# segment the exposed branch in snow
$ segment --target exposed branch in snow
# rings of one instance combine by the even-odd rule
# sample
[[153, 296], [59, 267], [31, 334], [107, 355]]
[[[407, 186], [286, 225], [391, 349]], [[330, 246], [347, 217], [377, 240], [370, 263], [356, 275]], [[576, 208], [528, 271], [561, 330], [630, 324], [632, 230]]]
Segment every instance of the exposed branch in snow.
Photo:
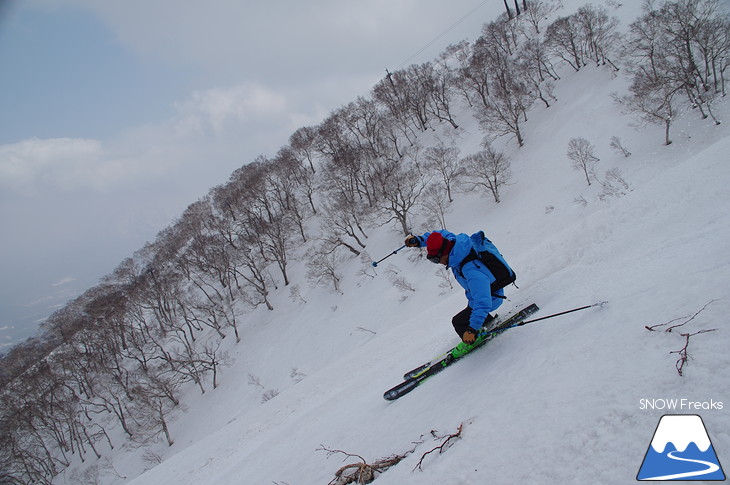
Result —
[[[679, 350], [671, 351], [670, 354], [678, 354], [679, 358], [675, 364], [679, 376], [683, 376], [684, 367], [690, 357], [688, 353], [688, 349], [690, 337], [704, 333], [712, 332], [718, 330], [715, 328], [713, 329], [705, 329], [690, 333], [680, 333], [680, 336], [685, 337], [685, 342], [684, 347]], [[649, 331], [654, 331], [658, 328], [668, 326], [664, 331], [670, 333], [675, 329], [686, 325], [691, 322], [711, 304], [718, 300], [713, 298], [692, 316], [676, 318], [664, 323], [644, 327]], [[673, 325], [672, 324], [681, 320], [685, 320], [680, 323]]]
[[360, 463], [354, 463], [343, 466], [335, 473], [335, 478], [327, 485], [344, 485], [352, 483], [363, 484], [371, 483], [376, 478], [377, 474], [381, 473], [398, 463], [412, 453], [415, 449], [410, 450], [403, 454], [395, 454], [385, 458], [380, 459], [370, 464], [360, 455], [350, 453], [340, 450], [333, 450], [323, 446], [316, 451], [326, 451], [329, 456], [336, 454], [341, 454], [345, 455], [345, 459], [352, 458], [360, 459]]
[[672, 351], [669, 353], [678, 353], [680, 357], [677, 361], [675, 365], [678, 372], [679, 376], [683, 376], [683, 369], [689, 358], [688, 350], [689, 341], [690, 337], [696, 335], [715, 331], [716, 329], [704, 329], [706, 330], [701, 330], [694, 333], [685, 333], [679, 334], [685, 338], [685, 344], [683, 348], [677, 351]]
[[690, 317], [682, 317], [676, 318], [667, 322], [655, 325], [649, 326], [645, 326], [646, 330], [653, 331], [660, 327], [665, 326], [680, 320], [685, 319], [685, 321], [679, 324], [669, 327], [665, 329], [666, 332], [670, 332], [674, 329], [685, 325], [693, 320], [712, 303], [717, 301], [717, 299], [713, 299], [707, 303], [699, 310], [695, 314]]
[[[463, 429], [463, 423], [461, 423], [455, 433], [446, 436], [443, 442], [438, 446], [428, 451], [422, 455], [419, 461], [414, 469], [414, 471], [417, 469], [422, 471], [422, 467], [423, 461], [426, 456], [438, 450], [439, 454], [440, 454], [447, 450], [451, 445], [452, 441], [460, 437]], [[435, 432], [431, 433], [436, 437]]]
[[[352, 463], [342, 466], [335, 474], [335, 478], [327, 485], [344, 485], [353, 483], [362, 484], [368, 484], [375, 480], [379, 474], [384, 472], [404, 459], [415, 451], [425, 441], [422, 439], [413, 443], [415, 447], [401, 454], [394, 454], [369, 464], [361, 455], [346, 452], [341, 450], [331, 449], [323, 445], [316, 451], [324, 451], [330, 456], [338, 454], [344, 455], [344, 460], [354, 458], [360, 461], [356, 463]], [[434, 429], [430, 433], [434, 440], [443, 440], [440, 445], [424, 453], [413, 470], [422, 470], [422, 465], [426, 456], [436, 451], [442, 453], [450, 447], [454, 440], [460, 438], [465, 423], [461, 423], [455, 433], [444, 436], [440, 436]]]

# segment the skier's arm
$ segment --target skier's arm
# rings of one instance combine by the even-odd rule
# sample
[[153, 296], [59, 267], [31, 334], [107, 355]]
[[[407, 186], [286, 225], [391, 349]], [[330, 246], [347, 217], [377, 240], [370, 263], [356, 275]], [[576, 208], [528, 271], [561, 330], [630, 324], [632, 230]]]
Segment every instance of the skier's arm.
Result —
[[416, 236], [410, 235], [406, 237], [405, 242], [406, 247], [423, 247], [426, 245], [426, 241], [432, 232], [438, 232], [442, 234], [446, 239], [454, 240], [455, 236], [454, 234], [446, 230], [440, 230], [436, 231], [431, 231], [427, 232], [420, 236]]

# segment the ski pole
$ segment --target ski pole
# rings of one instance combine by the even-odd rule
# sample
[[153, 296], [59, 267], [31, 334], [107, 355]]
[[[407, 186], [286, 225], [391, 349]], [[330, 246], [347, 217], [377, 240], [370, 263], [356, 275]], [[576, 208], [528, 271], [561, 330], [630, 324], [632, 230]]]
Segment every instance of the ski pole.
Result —
[[406, 247], [406, 245], [404, 245], [399, 248], [395, 250], [394, 251], [383, 258], [376, 262], [377, 261], [372, 262], [372, 266], [376, 268], [378, 264], [386, 259], [391, 256], [395, 254]]
[[520, 326], [551, 318], [594, 307], [598, 306], [602, 306], [608, 302], [602, 301], [597, 303], [580, 307], [546, 316], [530, 320], [521, 321], [509, 326], [505, 327], [498, 327], [486, 333], [492, 333]]

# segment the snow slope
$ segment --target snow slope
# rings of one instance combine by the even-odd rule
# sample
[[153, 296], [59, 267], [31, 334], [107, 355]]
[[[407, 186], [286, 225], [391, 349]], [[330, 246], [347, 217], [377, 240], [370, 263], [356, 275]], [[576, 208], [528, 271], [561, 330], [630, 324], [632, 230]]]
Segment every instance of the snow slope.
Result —
[[[192, 388], [172, 429], [175, 445], [153, 444], [145, 450], [125, 447], [110, 454], [111, 462], [98, 463], [99, 483], [144, 485], [327, 484], [342, 465], [358, 461], [319, 450], [324, 447], [362, 456], [369, 462], [416, 448], [406, 459], [377, 478], [376, 484], [610, 484], [633, 483], [661, 414], [701, 414], [721, 463], [730, 463], [730, 362], [729, 345], [730, 229], [730, 130], [728, 122], [714, 127], [693, 112], [685, 113], [673, 126], [675, 144], [665, 147], [660, 127], [635, 129], [610, 99], [610, 92], [624, 90], [627, 81], [604, 70], [589, 67], [576, 74], [566, 71], [555, 92], [559, 100], [552, 108], [535, 107], [526, 126], [526, 146], [502, 145], [513, 162], [514, 184], [506, 188], [499, 206], [478, 194], [461, 194], [448, 218], [450, 231], [471, 233], [483, 228], [517, 272], [519, 289], [511, 288], [500, 315], [534, 301], [541, 307], [540, 316], [604, 300], [609, 304], [511, 330], [398, 401], [384, 402], [381, 393], [399, 381], [403, 373], [457, 343], [449, 319], [466, 305], [461, 288], [440, 288], [439, 270], [412, 250], [398, 253], [374, 269], [369, 264], [403, 244], [396, 227], [373, 230], [368, 241], [369, 258], [343, 261], [343, 295], [305, 285], [301, 262], [291, 278], [300, 288], [302, 299], [293, 298], [285, 287], [274, 296], [274, 312], [259, 309], [248, 314], [242, 343], [225, 342], [232, 362], [223, 372], [219, 388], [201, 395]], [[623, 196], [601, 198], [600, 184], [587, 185], [565, 156], [569, 138], [583, 136], [596, 146], [599, 176], [618, 166], [631, 189]], [[723, 409], [645, 409], [642, 399], [684, 399], [688, 402], [723, 402]], [[474, 123], [462, 120], [462, 156], [477, 149], [482, 137]], [[462, 436], [442, 454], [432, 452], [414, 472], [420, 457], [443, 441], [432, 437], [454, 433], [463, 422]], [[681, 378], [674, 366], [685, 340], [679, 333], [718, 329], [690, 337], [690, 359]], [[645, 327], [692, 315], [713, 300], [692, 322], [670, 333]], [[626, 159], [609, 148], [609, 139], [616, 134], [634, 154]], [[249, 383], [252, 375], [279, 395], [262, 403], [262, 389]], [[57, 484], [75, 483], [73, 467], [56, 479]], [[394, 287], [393, 274], [406, 279], [415, 291]], [[717, 109], [721, 119], [730, 121], [727, 100]]]

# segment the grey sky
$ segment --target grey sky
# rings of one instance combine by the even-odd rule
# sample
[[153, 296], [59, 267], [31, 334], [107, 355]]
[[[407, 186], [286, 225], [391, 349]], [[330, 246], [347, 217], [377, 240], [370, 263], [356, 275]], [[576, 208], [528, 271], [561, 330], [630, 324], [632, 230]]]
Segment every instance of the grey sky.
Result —
[[477, 37], [481, 25], [501, 13], [502, 2], [474, 0], [277, 1], [189, 0], [127, 0], [119, 3], [94, 0], [25, 0], [5, 3], [0, 8], [0, 286], [0, 348], [34, 333], [35, 323], [70, 298], [87, 289], [148, 240], [212, 186], [225, 182], [232, 171], [261, 154], [273, 155], [296, 128], [317, 123], [332, 110], [364, 94], [389, 70], [431, 60], [450, 43]]

